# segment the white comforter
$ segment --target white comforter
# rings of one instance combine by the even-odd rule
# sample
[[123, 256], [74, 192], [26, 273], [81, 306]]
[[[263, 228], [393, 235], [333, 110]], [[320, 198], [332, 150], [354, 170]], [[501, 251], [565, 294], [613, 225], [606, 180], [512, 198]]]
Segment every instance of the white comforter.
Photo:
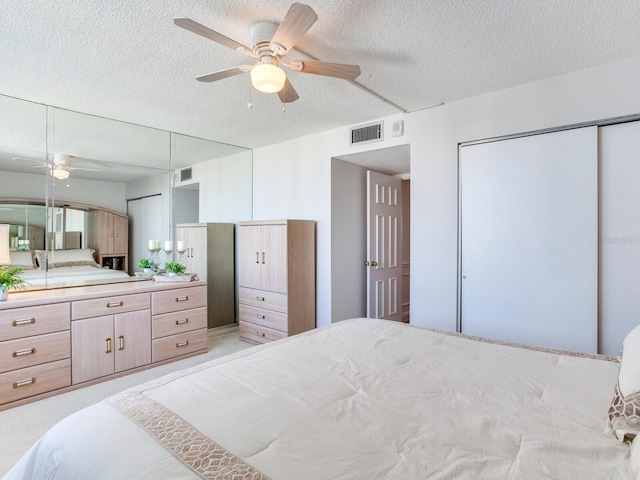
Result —
[[[267, 477], [278, 480], [349, 479], [594, 479], [629, 478], [629, 447], [602, 433], [619, 366], [616, 362], [546, 353], [476, 341], [387, 321], [357, 319], [339, 323], [295, 337], [254, 348], [154, 381], [74, 414], [50, 430], [8, 474], [6, 478], [109, 479], [159, 479], [226, 478], [195, 474], [207, 452], [221, 445], [220, 463], [229, 464], [230, 458], [245, 462]], [[124, 413], [137, 405], [140, 416], [149, 416], [154, 409], [161, 413], [154, 421], [140, 419], [133, 423]], [[240, 478], [265, 478], [253, 470]], [[174, 424], [183, 424], [182, 434], [175, 436]], [[164, 437], [169, 446], [164, 446], [153, 436]]]
[[34, 286], [47, 284], [51, 285], [54, 284], [62, 286], [66, 284], [78, 285], [82, 282], [93, 281], [114, 280], [118, 279], [131, 278], [126, 272], [104, 268], [97, 266], [82, 265], [80, 266], [71, 266], [54, 268], [47, 271], [45, 276], [45, 270], [26, 270], [20, 275], [28, 284]]

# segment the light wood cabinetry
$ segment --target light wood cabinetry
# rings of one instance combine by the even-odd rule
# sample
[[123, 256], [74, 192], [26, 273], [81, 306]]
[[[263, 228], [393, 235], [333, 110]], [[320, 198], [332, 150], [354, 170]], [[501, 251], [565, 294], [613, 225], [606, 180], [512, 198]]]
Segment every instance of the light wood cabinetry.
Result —
[[38, 307], [13, 308], [0, 311], [0, 404], [16, 401], [49, 391], [69, 386], [71, 382], [70, 339], [70, 305], [67, 301]]
[[72, 383], [77, 384], [151, 363], [151, 315], [149, 293], [128, 295], [75, 302], [72, 305]]
[[192, 287], [173, 290], [170, 292], [152, 293], [153, 318], [152, 345], [152, 357], [154, 362], [160, 361], [207, 348], [207, 326], [206, 319], [207, 291], [206, 287]]
[[103, 210], [90, 211], [89, 218], [89, 226], [88, 247], [95, 249], [98, 263], [104, 266], [110, 266], [111, 268], [128, 271], [128, 234], [129, 228], [127, 216]]
[[189, 273], [196, 273], [201, 281], [207, 281], [207, 306], [208, 316], [207, 323], [208, 329], [235, 323], [235, 242], [234, 233], [235, 225], [231, 223], [196, 223], [194, 224], [177, 224], [176, 229], [176, 240], [185, 242], [185, 253], [179, 256], [179, 260], [185, 264]]
[[207, 348], [207, 284], [201, 281], [182, 284], [147, 281], [53, 290], [42, 292], [12, 292], [9, 300], [0, 303], [0, 410], [147, 368], [159, 364], [206, 352]]
[[262, 343], [295, 334], [315, 328], [315, 222], [306, 220], [283, 220], [281, 221], [262, 221], [240, 222], [238, 230], [239, 244], [239, 316], [240, 338], [253, 343]]

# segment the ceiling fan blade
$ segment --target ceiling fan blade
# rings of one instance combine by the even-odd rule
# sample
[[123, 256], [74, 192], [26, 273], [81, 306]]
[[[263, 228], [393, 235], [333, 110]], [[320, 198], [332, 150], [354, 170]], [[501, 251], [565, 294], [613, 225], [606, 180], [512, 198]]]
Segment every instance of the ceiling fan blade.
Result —
[[65, 168], [69, 170], [75, 170], [92, 171], [101, 171], [100, 169], [90, 168], [76, 167], [66, 166], [61, 168]]
[[359, 76], [361, 72], [359, 65], [351, 65], [316, 61], [306, 60], [293, 60], [290, 64], [290, 68], [294, 71], [326, 76], [350, 80], [353, 80]]
[[240, 74], [247, 72], [252, 68], [250, 65], [243, 65], [235, 67], [196, 77], [197, 80], [203, 82], [211, 82], [234, 76]]
[[190, 31], [227, 47], [237, 50], [241, 50], [248, 54], [252, 53], [251, 49], [239, 43], [192, 20], [188, 18], [174, 18], [174, 24], [180, 27]]
[[280, 99], [282, 103], [291, 103], [299, 99], [299, 97], [297, 93], [287, 78], [285, 81], [284, 87], [278, 92], [277, 92]]
[[292, 48], [298, 39], [317, 21], [318, 17], [311, 7], [303, 4], [293, 3], [275, 33], [270, 43], [270, 47], [276, 54], [283, 55]]

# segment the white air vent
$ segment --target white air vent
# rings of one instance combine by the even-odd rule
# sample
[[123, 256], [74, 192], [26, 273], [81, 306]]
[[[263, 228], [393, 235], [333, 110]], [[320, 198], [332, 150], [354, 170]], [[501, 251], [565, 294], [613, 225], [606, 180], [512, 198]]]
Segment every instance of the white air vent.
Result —
[[368, 124], [350, 128], [350, 145], [352, 145], [383, 141], [383, 122]]
[[182, 169], [180, 172], [180, 181], [182, 182], [187, 181], [192, 179], [192, 168], [190, 167], [188, 168]]

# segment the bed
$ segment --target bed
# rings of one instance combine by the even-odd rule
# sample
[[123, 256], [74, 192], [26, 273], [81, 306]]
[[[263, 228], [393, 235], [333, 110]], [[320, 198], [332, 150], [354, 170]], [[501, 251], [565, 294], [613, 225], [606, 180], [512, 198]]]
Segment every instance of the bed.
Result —
[[261, 345], [163, 377], [121, 393], [74, 414], [57, 424], [32, 447], [4, 478], [110, 479], [123, 478], [150, 479], [351, 479], [624, 479], [636, 477], [633, 436], [606, 419], [622, 372], [618, 359], [504, 344], [382, 320], [352, 319], [271, 343]]
[[80, 249], [55, 250], [49, 253], [48, 271], [44, 269], [45, 250], [21, 251], [10, 251], [11, 266], [17, 266], [23, 269], [21, 276], [29, 286], [37, 287], [43, 285], [54, 286], [80, 285], [88, 282], [93, 283], [105, 281], [119, 281], [131, 278], [126, 272], [104, 268], [94, 261], [94, 249]]

